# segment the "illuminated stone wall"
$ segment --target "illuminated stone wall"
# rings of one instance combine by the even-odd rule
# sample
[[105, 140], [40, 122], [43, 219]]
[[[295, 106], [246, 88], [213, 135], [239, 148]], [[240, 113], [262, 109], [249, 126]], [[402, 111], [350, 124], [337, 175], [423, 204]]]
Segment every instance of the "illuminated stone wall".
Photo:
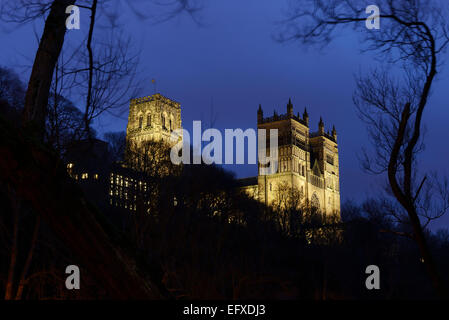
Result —
[[181, 118], [181, 108], [179, 103], [169, 99], [159, 94], [155, 94], [147, 97], [132, 99], [130, 103], [127, 130], [127, 142], [128, 144], [132, 142], [140, 146], [143, 142], [152, 140], [170, 142], [170, 136], [172, 131], [182, 127]]
[[340, 214], [339, 161], [336, 129], [333, 128], [331, 133], [324, 131], [324, 124], [321, 119], [318, 125], [318, 131], [312, 133], [309, 129], [309, 118], [306, 110], [302, 116], [293, 114], [293, 106], [289, 100], [286, 114], [280, 115], [274, 113], [272, 117], [264, 118], [262, 110], [259, 106], [258, 115], [258, 128], [267, 130], [267, 140], [269, 136], [269, 129], [278, 129], [278, 145], [279, 163], [277, 173], [266, 175], [258, 175], [258, 185], [248, 185], [243, 188], [247, 193], [260, 201], [272, 206], [279, 205], [280, 202], [305, 204], [316, 206], [323, 212], [329, 215], [335, 213]]

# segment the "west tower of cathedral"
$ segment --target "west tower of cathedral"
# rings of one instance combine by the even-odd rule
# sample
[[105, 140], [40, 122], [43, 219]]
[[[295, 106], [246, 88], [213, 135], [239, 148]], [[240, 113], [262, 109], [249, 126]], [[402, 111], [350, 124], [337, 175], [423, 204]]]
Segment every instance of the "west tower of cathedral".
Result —
[[[266, 175], [260, 175], [260, 165], [257, 179], [243, 179], [245, 191], [255, 198], [267, 205], [279, 204], [279, 202], [305, 204], [312, 206], [327, 214], [340, 214], [339, 163], [337, 137], [335, 126], [330, 132], [326, 132], [323, 120], [320, 118], [318, 125], [318, 131], [311, 133], [309, 125], [309, 116], [305, 108], [302, 116], [293, 113], [293, 105], [289, 99], [286, 109], [286, 114], [279, 115], [275, 112], [272, 117], [264, 117], [263, 111], [260, 105], [257, 114], [257, 129], [267, 129], [267, 139], [269, 139], [269, 129], [278, 129], [278, 165], [277, 172]], [[295, 197], [289, 201], [284, 200], [289, 197]]]

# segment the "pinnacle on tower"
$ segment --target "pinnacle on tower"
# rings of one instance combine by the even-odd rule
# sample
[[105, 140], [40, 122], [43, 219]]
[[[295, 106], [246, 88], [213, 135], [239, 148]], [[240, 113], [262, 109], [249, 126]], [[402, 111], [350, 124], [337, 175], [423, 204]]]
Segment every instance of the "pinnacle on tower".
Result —
[[287, 105], [287, 115], [289, 116], [293, 116], [293, 106], [291, 100], [291, 99], [290, 97]]
[[260, 103], [259, 106], [257, 113], [257, 117], [258, 123], [262, 123], [263, 121], [263, 111]]
[[332, 130], [331, 134], [332, 132], [332, 136], [336, 142], [337, 140], [337, 135], [335, 127], [335, 125], [334, 124]]
[[307, 126], [309, 125], [309, 118], [306, 107], [304, 110], [303, 117], [304, 120]]
[[320, 115], [320, 120], [318, 125], [319, 129], [319, 133], [322, 134], [324, 134], [324, 123], [321, 116]]

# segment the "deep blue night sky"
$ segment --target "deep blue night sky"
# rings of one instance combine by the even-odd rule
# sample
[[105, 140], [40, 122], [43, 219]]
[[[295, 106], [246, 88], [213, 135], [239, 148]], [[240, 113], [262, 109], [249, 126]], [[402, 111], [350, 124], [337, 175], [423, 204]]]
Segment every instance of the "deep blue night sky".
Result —
[[[158, 92], [181, 103], [183, 126], [190, 132], [193, 120], [201, 120], [206, 124], [210, 123], [211, 115], [217, 120], [212, 124], [218, 128], [256, 128], [256, 109], [261, 104], [266, 115], [272, 115], [274, 109], [284, 114], [289, 97], [294, 105], [294, 112], [302, 113], [306, 105], [310, 116], [311, 130], [316, 132], [319, 119], [322, 115], [327, 131], [335, 124], [338, 134], [342, 201], [349, 199], [361, 201], [379, 189], [384, 177], [376, 177], [363, 173], [357, 156], [363, 146], [369, 148], [365, 127], [357, 117], [352, 100], [352, 94], [355, 87], [353, 74], [369, 69], [377, 63], [372, 55], [360, 53], [361, 44], [358, 32], [362, 32], [365, 23], [355, 30], [346, 29], [327, 47], [321, 50], [313, 48], [306, 49], [297, 43], [279, 44], [272, 39], [280, 28], [276, 23], [284, 18], [287, 2], [278, 0], [217, 0], [204, 2], [206, 7], [197, 15], [204, 25], [199, 26], [186, 13], [162, 24], [151, 24], [152, 19], [142, 20], [131, 13], [124, 1], [120, 2], [119, 17], [126, 33], [131, 34], [135, 45], [141, 48], [139, 75], [142, 79], [143, 95], [149, 95], [155, 92], [150, 79], [156, 79]], [[443, 66], [433, 89], [433, 94], [423, 118], [426, 128], [426, 148], [420, 160], [423, 170], [433, 170], [441, 174], [449, 174], [447, 167], [449, 156], [448, 143], [449, 101], [449, 66]], [[0, 52], [0, 64], [14, 69], [20, 73], [23, 80], [28, 81], [29, 71], [37, 46], [36, 34], [40, 36], [42, 31], [42, 20], [17, 28], [4, 24], [0, 30], [2, 48]], [[126, 130], [127, 105], [120, 118], [105, 116], [95, 124], [100, 134], [109, 131]], [[234, 165], [226, 167], [235, 172], [238, 177], [257, 175], [256, 165]], [[88, 17], [81, 15], [81, 30], [69, 31], [66, 36], [67, 43], [87, 33]], [[449, 215], [438, 222], [442, 226], [449, 226]], [[143, 14], [154, 15], [144, 9]]]

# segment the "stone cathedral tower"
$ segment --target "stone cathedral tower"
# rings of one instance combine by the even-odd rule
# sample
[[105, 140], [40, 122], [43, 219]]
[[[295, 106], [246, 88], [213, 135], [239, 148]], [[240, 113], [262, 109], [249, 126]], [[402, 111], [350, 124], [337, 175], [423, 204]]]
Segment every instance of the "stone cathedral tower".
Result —
[[151, 96], [140, 98], [130, 100], [130, 104], [126, 138], [127, 144], [132, 143], [139, 145], [149, 140], [160, 141], [164, 141], [170, 144], [170, 136], [172, 131], [181, 127], [181, 109], [180, 104], [158, 93]]
[[339, 164], [337, 137], [335, 126], [331, 132], [325, 132], [323, 120], [320, 118], [317, 132], [311, 132], [309, 126], [309, 118], [306, 108], [302, 117], [298, 114], [294, 116], [292, 101], [288, 101], [286, 114], [279, 115], [275, 112], [272, 117], [264, 117], [262, 109], [260, 105], [257, 114], [258, 129], [278, 129], [278, 169], [276, 173], [265, 175], [258, 174], [257, 184], [251, 184], [251, 179], [245, 179], [248, 183], [243, 187], [249, 194], [268, 205], [273, 204], [281, 194], [289, 193], [298, 197], [301, 203], [308, 203], [313, 206], [328, 214], [340, 214]]

